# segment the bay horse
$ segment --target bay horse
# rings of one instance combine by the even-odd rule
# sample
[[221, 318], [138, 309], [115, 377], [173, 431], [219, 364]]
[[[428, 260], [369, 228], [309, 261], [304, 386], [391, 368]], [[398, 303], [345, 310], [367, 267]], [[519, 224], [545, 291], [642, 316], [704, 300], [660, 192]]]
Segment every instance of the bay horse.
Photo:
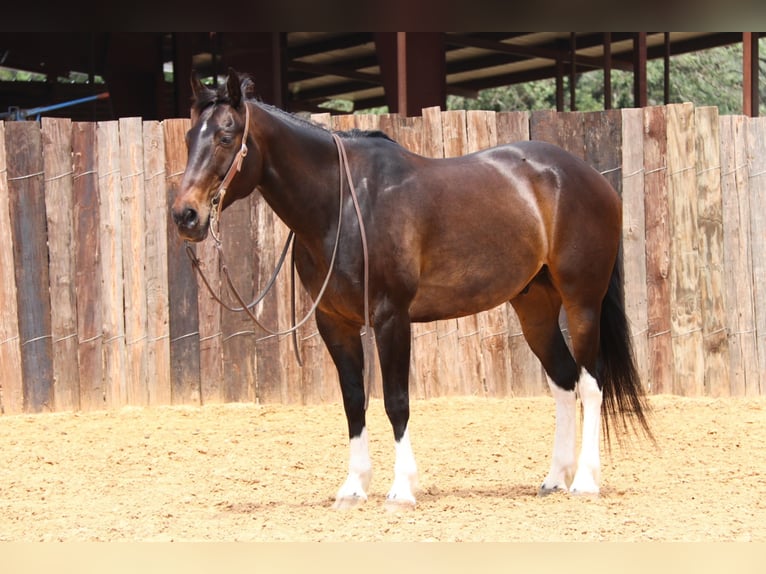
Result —
[[[350, 452], [347, 477], [337, 492], [335, 507], [344, 508], [366, 501], [371, 469], [366, 421], [362, 327], [368, 323], [374, 331], [381, 369], [385, 411], [394, 431], [395, 458], [393, 483], [387, 495], [387, 504], [414, 506], [417, 470], [408, 430], [409, 410], [408, 385], [412, 323], [462, 317], [510, 302], [519, 317], [525, 339], [543, 365], [556, 406], [552, 462], [538, 493], [565, 491], [577, 494], [598, 494], [600, 475], [600, 433], [602, 424], [608, 439], [610, 418], [650, 433], [646, 415], [647, 405], [635, 367], [623, 302], [621, 267], [621, 199], [605, 178], [589, 165], [557, 146], [533, 140], [509, 144], [450, 159], [433, 159], [415, 155], [379, 132], [336, 133], [254, 99], [252, 78], [230, 69], [227, 80], [214, 89], [204, 86], [193, 72], [192, 126], [187, 135], [188, 161], [170, 213], [182, 238], [193, 243], [204, 240], [218, 212], [256, 190], [294, 234], [294, 265], [303, 284], [314, 299], [316, 325], [337, 369], [348, 428]], [[583, 406], [581, 452], [576, 456], [576, 391]], [[571, 340], [571, 352], [558, 324], [561, 306], [566, 312]], [[345, 167], [356, 194], [343, 194]]]

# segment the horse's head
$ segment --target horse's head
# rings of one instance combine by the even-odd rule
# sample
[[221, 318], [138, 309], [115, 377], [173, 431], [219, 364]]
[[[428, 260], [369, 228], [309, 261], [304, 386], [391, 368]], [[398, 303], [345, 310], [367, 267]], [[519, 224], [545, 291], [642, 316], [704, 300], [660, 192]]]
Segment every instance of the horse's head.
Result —
[[[221, 202], [220, 209], [224, 209], [235, 200], [249, 194], [257, 184], [260, 167], [260, 158], [249, 136], [249, 114], [246, 110], [246, 99], [252, 95], [253, 83], [248, 77], [241, 77], [231, 68], [227, 81], [216, 90], [204, 86], [194, 72], [191, 81], [194, 98], [191, 113], [192, 126], [186, 136], [188, 155], [187, 163], [179, 189], [171, 210], [173, 219], [182, 238], [192, 241], [200, 241], [206, 237], [210, 225], [213, 209]], [[221, 189], [226, 190], [222, 197]], [[244, 161], [244, 155], [250, 156]]]

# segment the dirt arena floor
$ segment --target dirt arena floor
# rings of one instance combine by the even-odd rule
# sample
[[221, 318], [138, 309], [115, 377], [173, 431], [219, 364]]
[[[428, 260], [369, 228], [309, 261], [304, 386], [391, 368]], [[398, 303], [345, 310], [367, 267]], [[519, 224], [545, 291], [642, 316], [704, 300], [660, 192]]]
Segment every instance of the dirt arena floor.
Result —
[[413, 402], [410, 430], [421, 476], [416, 509], [392, 514], [383, 507], [391, 479], [394, 456], [390, 429], [380, 400], [371, 400], [368, 418], [374, 473], [367, 504], [344, 512], [331, 510], [335, 492], [344, 479], [347, 462], [345, 422], [340, 405], [297, 407], [245, 405], [213, 405], [200, 408], [170, 407], [103, 412], [0, 416], [0, 541], [692, 541], [766, 541], [766, 399], [694, 399], [660, 396], [649, 398], [654, 410], [652, 421], [659, 447], [634, 439], [602, 456], [602, 495], [595, 499], [558, 494], [538, 499], [537, 488], [548, 469], [555, 409], [551, 397], [515, 399], [453, 398]]

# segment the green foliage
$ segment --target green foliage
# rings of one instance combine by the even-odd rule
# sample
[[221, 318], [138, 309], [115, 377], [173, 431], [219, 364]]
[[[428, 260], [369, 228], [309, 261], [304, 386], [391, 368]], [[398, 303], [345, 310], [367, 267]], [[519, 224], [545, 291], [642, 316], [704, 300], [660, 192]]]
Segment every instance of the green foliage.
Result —
[[[721, 114], [739, 114], [742, 110], [742, 44], [727, 46], [670, 57], [670, 103], [691, 102], [698, 106], [717, 106]], [[475, 109], [501, 111], [556, 109], [555, 79], [551, 79], [484, 90], [474, 99], [448, 95], [447, 109]], [[603, 69], [576, 75], [576, 110], [581, 111], [596, 111], [604, 109], [603, 97], [604, 75]], [[634, 107], [633, 86], [633, 73], [613, 70], [611, 75], [612, 91], [612, 108]], [[664, 65], [662, 60], [653, 60], [647, 63], [647, 99], [649, 105], [660, 105], [664, 103]], [[760, 88], [761, 114], [766, 113], [766, 58], [761, 57]], [[569, 78], [565, 76], [563, 84], [565, 109], [570, 110]], [[759, 45], [761, 54], [766, 53], [766, 44], [762, 38]]]
[[0, 81], [17, 81], [21, 82], [38, 81], [46, 81], [46, 75], [38, 73], [30, 72], [8, 68], [0, 67]]

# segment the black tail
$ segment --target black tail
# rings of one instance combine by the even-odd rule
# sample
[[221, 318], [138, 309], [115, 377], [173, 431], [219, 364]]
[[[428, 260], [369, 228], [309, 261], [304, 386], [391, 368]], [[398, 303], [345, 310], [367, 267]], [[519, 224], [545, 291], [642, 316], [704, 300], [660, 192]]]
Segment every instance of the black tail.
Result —
[[632, 346], [629, 327], [625, 312], [622, 273], [622, 250], [620, 250], [611, 278], [607, 293], [602, 304], [600, 326], [599, 380], [602, 386], [603, 396], [602, 410], [603, 414], [603, 426], [607, 443], [611, 445], [610, 434], [610, 423], [621, 422], [624, 430], [628, 430], [630, 425], [635, 431], [638, 426], [651, 441], [655, 442], [647, 420], [649, 409], [636, 367]]

